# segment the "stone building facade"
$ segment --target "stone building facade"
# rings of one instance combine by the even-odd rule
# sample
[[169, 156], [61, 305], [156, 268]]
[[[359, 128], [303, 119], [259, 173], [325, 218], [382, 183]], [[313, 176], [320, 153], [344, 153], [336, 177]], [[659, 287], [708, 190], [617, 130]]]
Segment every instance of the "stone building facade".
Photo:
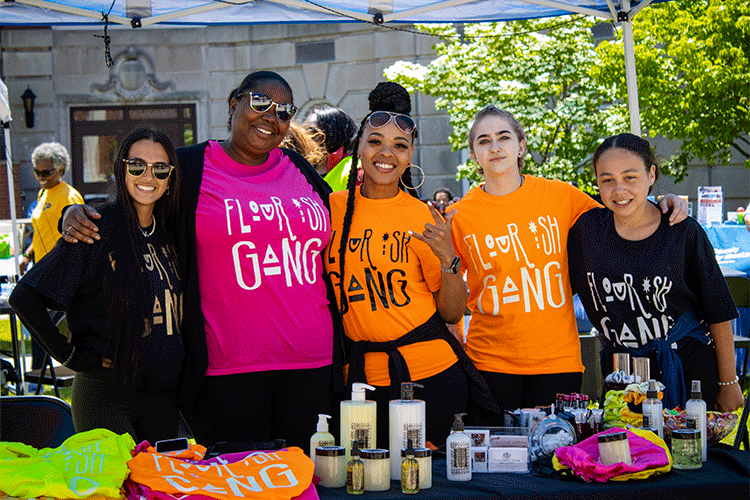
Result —
[[[139, 120], [169, 127], [172, 133], [190, 143], [227, 137], [227, 96], [246, 74], [260, 68], [276, 71], [290, 81], [302, 119], [312, 105], [323, 102], [341, 107], [358, 122], [367, 112], [367, 94], [380, 81], [384, 81], [383, 70], [398, 60], [426, 63], [436, 57], [431, 47], [437, 40], [427, 35], [357, 23], [347, 24], [301, 24], [173, 28], [153, 27], [137, 29], [109, 27], [111, 66], [106, 66], [103, 28], [1, 28], [0, 33], [0, 74], [8, 86], [14, 119], [11, 125], [13, 159], [20, 164], [20, 186], [25, 195], [21, 215], [39, 187], [31, 172], [30, 155], [37, 143], [54, 140], [70, 148], [74, 166], [66, 175], [68, 181], [89, 196], [104, 191], [109, 157], [116, 145], [111, 139]], [[432, 98], [418, 94], [413, 97], [413, 113], [420, 129], [414, 161], [427, 173], [420, 195], [428, 198], [437, 187], [445, 186], [461, 196], [467, 184], [455, 180], [455, 168], [467, 152], [452, 152], [447, 140], [451, 130], [446, 112], [436, 110]], [[687, 180], [675, 186], [669, 179], [660, 180], [656, 191], [689, 195], [694, 202], [698, 185], [722, 185], [727, 199], [725, 211], [746, 203], [750, 189], [750, 176], [742, 164], [742, 158], [736, 157], [731, 165], [709, 169], [704, 166], [694, 165]], [[20, 96], [28, 87], [36, 94], [35, 127], [26, 128]], [[675, 148], [667, 141], [658, 140], [658, 152], [667, 158]]]

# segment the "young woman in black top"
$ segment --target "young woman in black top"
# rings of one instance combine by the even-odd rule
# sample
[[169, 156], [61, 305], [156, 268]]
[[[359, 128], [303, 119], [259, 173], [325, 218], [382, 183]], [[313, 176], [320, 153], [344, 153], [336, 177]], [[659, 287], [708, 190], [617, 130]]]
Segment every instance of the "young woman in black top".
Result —
[[[103, 427], [118, 433], [130, 433], [137, 442], [144, 439], [150, 442], [176, 437], [179, 419], [176, 391], [185, 353], [180, 332], [182, 312], [182, 292], [175, 251], [180, 180], [175, 149], [167, 135], [148, 129], [139, 129], [125, 138], [113, 166], [116, 189], [116, 200], [101, 208], [102, 218], [99, 222], [101, 238], [92, 245], [70, 244], [61, 239], [47, 257], [35, 265], [18, 283], [9, 301], [31, 333], [55, 359], [77, 372], [73, 386], [72, 409], [76, 432]], [[71, 336], [70, 343], [60, 334], [47, 313], [47, 309], [66, 310]]]

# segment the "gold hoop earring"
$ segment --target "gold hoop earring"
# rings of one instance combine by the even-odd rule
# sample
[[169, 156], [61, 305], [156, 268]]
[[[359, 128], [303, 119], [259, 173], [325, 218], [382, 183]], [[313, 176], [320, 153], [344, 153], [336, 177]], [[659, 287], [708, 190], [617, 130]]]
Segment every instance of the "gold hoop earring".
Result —
[[399, 181], [404, 188], [407, 189], [412, 189], [416, 190], [417, 189], [423, 185], [425, 181], [425, 173], [423, 169], [417, 165], [411, 164], [406, 168], [410, 168], [413, 167], [419, 169], [423, 176], [421, 181], [418, 185], [410, 187], [405, 186], [401, 180], [400, 178]]

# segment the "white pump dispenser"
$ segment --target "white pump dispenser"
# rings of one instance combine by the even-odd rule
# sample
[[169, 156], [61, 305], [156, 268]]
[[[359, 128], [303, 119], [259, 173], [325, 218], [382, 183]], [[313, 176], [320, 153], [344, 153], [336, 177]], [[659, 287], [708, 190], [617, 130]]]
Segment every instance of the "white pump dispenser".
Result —
[[447, 479], [453, 481], [469, 481], [472, 477], [471, 458], [470, 454], [471, 448], [471, 439], [464, 432], [464, 424], [462, 418], [467, 414], [463, 413], [454, 415], [453, 433], [449, 435], [446, 441], [446, 471]]
[[359, 449], [369, 449], [377, 447], [377, 406], [375, 401], [365, 399], [365, 390], [375, 390], [375, 388], [367, 384], [359, 383], [352, 383], [352, 399], [340, 402], [340, 433], [341, 445], [346, 451], [346, 461], [349, 460], [353, 440], [358, 442]]
[[310, 457], [314, 464], [317, 456], [315, 451], [318, 446], [335, 446], [335, 440], [333, 435], [329, 433], [329, 427], [328, 420], [331, 416], [324, 414], [318, 414], [319, 419], [316, 427], [317, 431], [310, 439]]
[[421, 384], [410, 382], [402, 382], [401, 387], [401, 399], [389, 401], [389, 440], [391, 475], [391, 480], [399, 480], [401, 476], [401, 450], [407, 448], [407, 440], [411, 438], [414, 448], [425, 448], [426, 410], [426, 405], [424, 401], [414, 399], [414, 387], [423, 388]]

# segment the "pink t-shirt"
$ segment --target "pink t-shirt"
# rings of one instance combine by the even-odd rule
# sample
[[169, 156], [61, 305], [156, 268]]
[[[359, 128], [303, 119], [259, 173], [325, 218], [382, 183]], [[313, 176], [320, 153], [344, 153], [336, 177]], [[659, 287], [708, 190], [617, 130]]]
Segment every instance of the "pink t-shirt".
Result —
[[320, 255], [330, 239], [330, 215], [319, 196], [291, 160], [278, 148], [271, 151], [266, 163], [256, 166], [247, 166], [232, 160], [217, 142], [211, 141], [205, 151], [204, 167], [196, 215], [196, 240], [201, 306], [204, 314], [209, 366], [205, 375], [222, 375], [270, 370], [318, 368], [332, 363], [333, 333]]

